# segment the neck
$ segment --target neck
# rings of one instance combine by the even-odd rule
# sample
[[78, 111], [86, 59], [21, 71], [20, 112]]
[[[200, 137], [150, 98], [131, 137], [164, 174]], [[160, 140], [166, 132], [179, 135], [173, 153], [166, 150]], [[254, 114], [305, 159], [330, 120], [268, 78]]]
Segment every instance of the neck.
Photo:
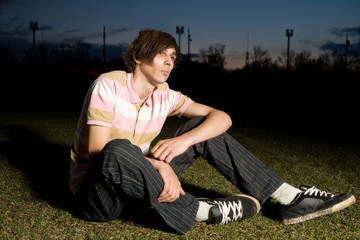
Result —
[[157, 86], [152, 85], [147, 79], [146, 76], [145, 76], [138, 71], [134, 71], [133, 78], [134, 85], [137, 92], [141, 101], [142, 102], [143, 102], [152, 94], [156, 87]]

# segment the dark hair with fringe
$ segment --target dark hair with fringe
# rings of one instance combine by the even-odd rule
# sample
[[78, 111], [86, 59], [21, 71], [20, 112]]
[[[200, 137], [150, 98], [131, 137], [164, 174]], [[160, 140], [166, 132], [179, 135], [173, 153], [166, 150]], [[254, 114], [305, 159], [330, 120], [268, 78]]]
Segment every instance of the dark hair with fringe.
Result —
[[168, 33], [163, 32], [158, 30], [148, 29], [140, 31], [138, 35], [130, 45], [127, 50], [123, 55], [123, 59], [124, 63], [127, 68], [128, 72], [134, 72], [136, 65], [135, 59], [147, 63], [151, 63], [157, 54], [160, 53], [168, 48], [173, 47], [176, 51], [177, 55], [178, 51], [176, 40]]

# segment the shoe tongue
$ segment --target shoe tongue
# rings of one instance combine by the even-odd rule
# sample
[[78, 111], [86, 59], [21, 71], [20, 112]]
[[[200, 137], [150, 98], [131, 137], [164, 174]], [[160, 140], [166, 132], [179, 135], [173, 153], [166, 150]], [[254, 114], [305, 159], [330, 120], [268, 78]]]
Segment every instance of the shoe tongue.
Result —
[[[234, 214], [236, 214], [234, 212], [230, 210], [229, 214], [228, 215], [229, 218], [232, 219], [234, 218]], [[235, 211], [236, 211], [236, 210], [235, 209]]]

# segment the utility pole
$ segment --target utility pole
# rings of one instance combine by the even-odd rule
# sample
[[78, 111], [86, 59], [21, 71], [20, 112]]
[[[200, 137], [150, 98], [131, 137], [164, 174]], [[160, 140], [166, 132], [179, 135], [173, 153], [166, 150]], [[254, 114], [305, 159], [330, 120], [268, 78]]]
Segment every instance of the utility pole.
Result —
[[348, 35], [346, 35], [346, 39], [345, 50], [345, 66], [346, 70], [348, 66], [348, 48], [350, 45], [350, 40], [348, 40]]
[[105, 29], [105, 25], [103, 28], [103, 62], [106, 63], [106, 55], [105, 42], [106, 34]]
[[245, 64], [246, 68], [249, 68], [249, 32], [247, 35], [247, 50], [245, 58]]
[[33, 59], [35, 59], [36, 50], [35, 46], [36, 48], [35, 43], [35, 31], [39, 30], [38, 29], [38, 23], [36, 22], [32, 22], [31, 20], [30, 25], [30, 30], [32, 30], [33, 34]]
[[181, 27], [177, 26], [176, 28], [176, 32], [179, 36], [179, 53], [181, 56], [181, 34], [185, 33], [184, 32], [184, 28], [182, 25]]
[[190, 62], [191, 61], [190, 54], [190, 42], [192, 41], [190, 33], [190, 29], [188, 27], [188, 61]]
[[290, 68], [290, 39], [293, 35], [293, 29], [289, 30], [290, 29], [286, 29], [286, 37], [288, 38], [287, 49], [287, 70], [291, 69]]

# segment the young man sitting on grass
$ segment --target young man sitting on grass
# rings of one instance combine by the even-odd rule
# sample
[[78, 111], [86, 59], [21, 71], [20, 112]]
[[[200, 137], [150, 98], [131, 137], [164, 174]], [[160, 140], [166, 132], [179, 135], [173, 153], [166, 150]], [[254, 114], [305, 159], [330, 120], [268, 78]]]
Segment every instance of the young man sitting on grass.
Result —
[[[196, 102], [179, 92], [170, 89], [166, 82], [175, 64], [178, 51], [175, 39], [169, 34], [154, 30], [145, 30], [140, 32], [136, 39], [132, 42], [124, 56], [124, 60], [128, 68], [128, 73], [121, 71], [115, 71], [103, 74], [94, 82], [88, 91], [77, 127], [71, 154], [70, 186], [74, 196], [74, 209], [78, 216], [91, 221], [109, 221], [120, 217], [128, 203], [135, 198], [153, 206], [168, 226], [180, 234], [184, 234], [191, 229], [195, 221], [207, 221], [213, 224], [225, 224], [231, 221], [237, 221], [252, 217], [258, 213], [261, 207], [268, 199], [273, 198], [279, 203], [278, 207], [285, 224], [293, 224], [334, 212], [349, 206], [355, 202], [354, 196], [349, 193], [336, 196], [313, 187], [304, 187], [298, 189], [286, 183], [275, 173], [254, 156], [226, 132], [232, 124], [230, 117], [224, 112]], [[198, 199], [183, 190], [178, 176], [201, 156], [244, 194], [218, 199]], [[178, 129], [172, 138], [161, 140], [150, 150], [150, 143], [160, 132], [167, 117], [176, 115], [191, 119]]]

